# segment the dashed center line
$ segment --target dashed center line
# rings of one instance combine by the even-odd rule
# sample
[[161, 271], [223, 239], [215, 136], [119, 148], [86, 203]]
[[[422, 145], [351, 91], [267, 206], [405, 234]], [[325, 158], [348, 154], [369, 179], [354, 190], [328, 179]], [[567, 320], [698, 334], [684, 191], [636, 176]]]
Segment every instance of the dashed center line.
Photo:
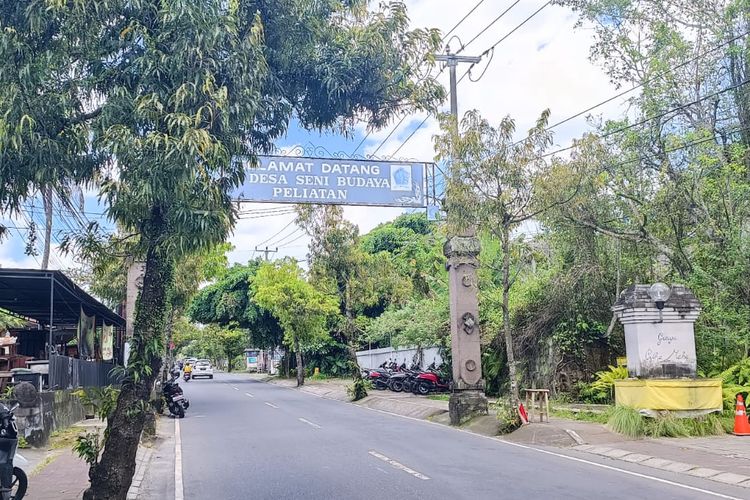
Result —
[[255, 396], [250, 393], [245, 393], [245, 395], [251, 398], [255, 398], [253, 397]]
[[237, 387], [233, 387], [234, 390], [239, 391], [239, 388]]
[[372, 450], [367, 453], [383, 461], [388, 463], [395, 468], [403, 471], [419, 479], [424, 480], [429, 480], [429, 477], [414, 470], [410, 468], [375, 451]]
[[309, 425], [320, 430], [321, 426], [303, 418], [299, 418], [299, 422], [300, 421]]
[[278, 409], [279, 407], [275, 405], [274, 404], [269, 402], [265, 402], [265, 405], [270, 406], [270, 407]]

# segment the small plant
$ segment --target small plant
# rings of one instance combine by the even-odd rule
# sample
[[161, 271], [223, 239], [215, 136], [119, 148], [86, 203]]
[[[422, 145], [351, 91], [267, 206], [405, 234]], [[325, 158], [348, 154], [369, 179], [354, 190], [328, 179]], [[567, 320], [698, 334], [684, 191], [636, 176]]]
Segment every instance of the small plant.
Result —
[[362, 399], [368, 395], [367, 391], [373, 389], [371, 382], [362, 378], [356, 378], [352, 384], [347, 386], [346, 390], [348, 395], [352, 401], [357, 401]]
[[17, 443], [18, 448], [22, 449], [26, 449], [30, 448], [30, 446], [28, 442], [25, 438], [24, 436], [19, 436], [18, 439], [18, 445]]
[[75, 443], [73, 446], [73, 451], [89, 465], [92, 466], [97, 464], [102, 445], [100, 435], [98, 431], [93, 431], [78, 435]]
[[96, 416], [103, 420], [107, 420], [115, 410], [120, 390], [112, 386], [107, 386], [102, 388], [90, 388], [77, 390], [73, 394], [80, 398], [83, 404], [92, 407]]
[[499, 434], [507, 434], [512, 432], [521, 426], [521, 420], [517, 408], [515, 408], [507, 402], [503, 403], [500, 403], [496, 406], [497, 410], [497, 416], [499, 423], [498, 430]]
[[596, 380], [588, 386], [580, 387], [579, 393], [583, 399], [587, 399], [595, 403], [604, 403], [613, 401], [614, 397], [614, 385], [616, 380], [626, 379], [628, 375], [627, 367], [615, 367], [610, 365], [608, 370], [596, 372]]
[[631, 437], [635, 438], [643, 436], [645, 431], [644, 419], [635, 408], [624, 406], [616, 406], [612, 411], [611, 415], [607, 422], [608, 427], [615, 432]]

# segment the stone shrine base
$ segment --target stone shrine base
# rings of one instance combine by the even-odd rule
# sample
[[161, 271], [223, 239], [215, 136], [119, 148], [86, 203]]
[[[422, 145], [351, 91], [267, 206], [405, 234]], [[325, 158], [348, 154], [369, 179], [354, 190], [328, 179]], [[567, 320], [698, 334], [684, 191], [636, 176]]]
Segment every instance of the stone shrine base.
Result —
[[723, 410], [722, 383], [721, 379], [627, 379], [615, 381], [615, 400], [617, 405], [627, 406], [640, 410], [650, 410], [654, 411], [667, 410], [679, 413], [684, 412], [686, 416], [700, 412], [706, 413]]

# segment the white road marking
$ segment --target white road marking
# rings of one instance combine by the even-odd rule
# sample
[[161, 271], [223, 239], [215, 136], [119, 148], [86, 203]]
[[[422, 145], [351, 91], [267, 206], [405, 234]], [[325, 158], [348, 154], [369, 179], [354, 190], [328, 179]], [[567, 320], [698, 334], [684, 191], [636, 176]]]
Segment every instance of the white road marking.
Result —
[[278, 409], [279, 407], [269, 402], [265, 402], [265, 404], [273, 408], [277, 408]]
[[[699, 492], [710, 496], [732, 500], [741, 500], [740, 498], [727, 495], [713, 491], [687, 485], [652, 476], [631, 471], [567, 455], [507, 441], [498, 437], [485, 436], [466, 430], [448, 426], [439, 423], [398, 414], [383, 410], [363, 406], [355, 403], [343, 401], [317, 394], [301, 391], [297, 391], [322, 399], [326, 399], [353, 406], [362, 409], [418, 422], [422, 424], [435, 426], [446, 430], [464, 433], [482, 439], [489, 439], [507, 445], [521, 448], [537, 452], [556, 456], [563, 459], [584, 463], [589, 465], [606, 469], [681, 488]], [[276, 385], [279, 387], [292, 390], [296, 388]]]
[[299, 418], [299, 422], [300, 421], [309, 425], [320, 430], [321, 426], [303, 418]]
[[565, 429], [565, 432], [569, 434], [572, 439], [579, 445], [581, 445], [586, 444], [579, 434], [574, 431], [569, 429]]
[[174, 472], [175, 486], [175, 500], [184, 500], [183, 478], [182, 469], [182, 455], [181, 444], [180, 423], [180, 419], [175, 419], [175, 468]]
[[424, 480], [429, 480], [429, 477], [418, 472], [410, 468], [375, 451], [372, 450], [367, 453], [383, 461], [388, 463], [392, 466], [409, 474], [419, 479]]
[[239, 391], [239, 388], [237, 387], [233, 387], [234, 390]]
[[245, 395], [251, 398], [255, 398], [253, 397], [255, 396], [250, 393], [245, 393]]

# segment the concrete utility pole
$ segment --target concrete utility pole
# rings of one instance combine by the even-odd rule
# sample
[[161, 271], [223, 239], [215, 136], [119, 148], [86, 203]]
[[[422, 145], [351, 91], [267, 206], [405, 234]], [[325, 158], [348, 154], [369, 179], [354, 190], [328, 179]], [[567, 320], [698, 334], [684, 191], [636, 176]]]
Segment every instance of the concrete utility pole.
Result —
[[[478, 415], [488, 414], [488, 405], [484, 390], [484, 381], [482, 377], [478, 301], [478, 282], [477, 273], [480, 244], [475, 227], [467, 227], [459, 234], [449, 234], [444, 248], [449, 276], [449, 289], [453, 383], [449, 404], [451, 425], [459, 425]], [[451, 111], [455, 121], [456, 133], [458, 133], [458, 114], [456, 68], [459, 63], [478, 63], [482, 57], [459, 56], [449, 52], [446, 54], [436, 55], [435, 59], [446, 63], [450, 72], [450, 89]]]
[[264, 254], [264, 260], [267, 261], [269, 260], [269, 254], [272, 253], [276, 253], [278, 252], [278, 248], [273, 249], [273, 250], [269, 249], [266, 245], [265, 249], [259, 249], [257, 246], [255, 249], [256, 252], [259, 252]]

